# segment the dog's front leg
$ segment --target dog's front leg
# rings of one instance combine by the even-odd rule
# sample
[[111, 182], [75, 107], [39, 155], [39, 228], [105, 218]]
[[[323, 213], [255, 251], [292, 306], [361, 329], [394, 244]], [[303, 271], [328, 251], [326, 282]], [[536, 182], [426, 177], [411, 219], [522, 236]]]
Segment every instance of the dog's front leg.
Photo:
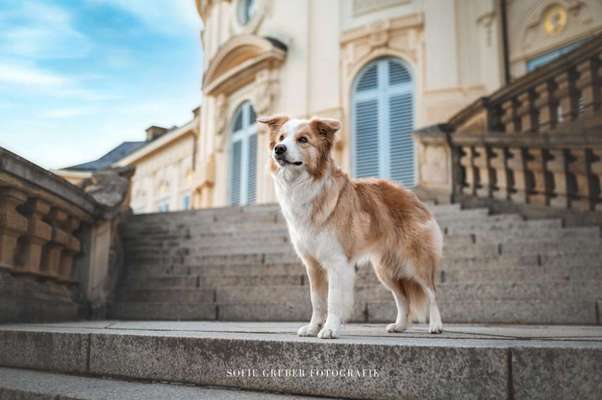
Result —
[[351, 313], [353, 305], [353, 286], [355, 269], [353, 265], [350, 265], [346, 260], [329, 264], [327, 272], [328, 274], [328, 313], [326, 321], [323, 327], [318, 334], [318, 337], [324, 339], [335, 339], [341, 324]]
[[327, 308], [327, 290], [328, 292], [326, 272], [322, 266], [312, 257], [303, 257], [303, 261], [305, 265], [310, 285], [310, 292], [312, 308], [312, 315], [309, 324], [302, 326], [297, 333], [300, 336], [316, 336], [320, 330], [326, 318]]

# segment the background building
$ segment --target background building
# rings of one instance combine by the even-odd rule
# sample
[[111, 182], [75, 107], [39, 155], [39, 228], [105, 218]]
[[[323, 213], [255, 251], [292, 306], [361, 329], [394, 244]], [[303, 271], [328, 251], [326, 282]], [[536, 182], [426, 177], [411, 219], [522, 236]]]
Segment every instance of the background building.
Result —
[[205, 27], [201, 35], [204, 54], [203, 106], [200, 130], [205, 133], [199, 141], [195, 184], [198, 207], [272, 202], [276, 199], [265, 167], [268, 156], [266, 135], [253, 124], [257, 114], [288, 113], [297, 117], [323, 116], [337, 118], [344, 122], [335, 147], [335, 157], [342, 167], [356, 177], [375, 176], [393, 179], [412, 187], [420, 171], [411, 134], [414, 129], [446, 120], [466, 105], [566, 52], [602, 28], [602, 3], [594, 0], [586, 1], [533, 0], [521, 1], [467, 0], [335, 0], [331, 1], [223, 0], [195, 0]]
[[53, 171], [74, 184], [79, 184], [95, 172], [104, 169], [115, 167], [134, 166], [135, 170], [131, 184], [130, 205], [135, 213], [163, 212], [183, 210], [192, 208], [193, 177], [194, 161], [199, 123], [199, 107], [193, 111], [194, 117], [191, 121], [180, 126], [175, 126], [169, 129], [157, 126], [151, 126], [146, 131], [146, 140], [137, 142], [124, 142], [97, 160], [55, 171]]

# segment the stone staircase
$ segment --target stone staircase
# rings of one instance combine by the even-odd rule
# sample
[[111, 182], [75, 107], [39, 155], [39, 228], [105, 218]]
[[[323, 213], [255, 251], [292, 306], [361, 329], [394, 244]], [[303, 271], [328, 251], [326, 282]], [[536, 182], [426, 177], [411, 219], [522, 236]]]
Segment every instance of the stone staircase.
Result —
[[[125, 274], [110, 312], [113, 318], [146, 320], [298, 321], [308, 319], [311, 312], [308, 284], [304, 269], [290, 245], [285, 223], [276, 204], [133, 216], [125, 223], [123, 232], [126, 263]], [[444, 265], [438, 276], [440, 304], [444, 322], [547, 324], [599, 324], [602, 299], [602, 244], [599, 227], [564, 227], [560, 219], [525, 220], [517, 214], [490, 215], [487, 209], [460, 209], [460, 205], [441, 205], [431, 207], [445, 234]], [[378, 282], [368, 265], [359, 269], [356, 281], [355, 312], [353, 320], [357, 322], [381, 322], [394, 320], [395, 308], [391, 295]]]
[[382, 322], [393, 320], [395, 311], [391, 296], [377, 281], [370, 268], [360, 267], [356, 283], [356, 322], [343, 325], [340, 338], [334, 341], [297, 337], [296, 330], [310, 315], [309, 290], [304, 270], [290, 246], [285, 224], [276, 205], [268, 205], [133, 216], [123, 224], [125, 270], [109, 314], [114, 320], [0, 325], [0, 400], [217, 399], [295, 399], [328, 398], [377, 400], [402, 399], [598, 399], [602, 385], [602, 329], [599, 312], [602, 301], [602, 251], [599, 227], [564, 227], [560, 220], [525, 220], [516, 214], [490, 215], [487, 209], [460, 209], [459, 205], [431, 206], [446, 236], [444, 265], [438, 277], [440, 302], [445, 325], [442, 335], [430, 335], [425, 324], [417, 324], [402, 334], [386, 334]]

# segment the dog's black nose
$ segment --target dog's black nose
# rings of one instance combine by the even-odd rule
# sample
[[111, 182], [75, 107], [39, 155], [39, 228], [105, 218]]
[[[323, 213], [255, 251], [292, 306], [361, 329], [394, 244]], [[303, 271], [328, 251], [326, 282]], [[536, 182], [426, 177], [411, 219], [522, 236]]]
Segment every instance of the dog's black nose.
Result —
[[287, 150], [286, 146], [282, 144], [279, 144], [274, 147], [275, 154], [278, 155], [284, 154]]

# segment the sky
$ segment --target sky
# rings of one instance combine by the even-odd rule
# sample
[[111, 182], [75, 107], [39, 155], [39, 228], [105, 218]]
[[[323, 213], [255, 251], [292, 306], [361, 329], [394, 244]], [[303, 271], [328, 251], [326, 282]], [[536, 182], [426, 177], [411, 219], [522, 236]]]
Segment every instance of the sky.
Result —
[[192, 109], [201, 103], [202, 50], [200, 43], [201, 20], [195, 9], [194, 0], [0, 0], [0, 145], [45, 168], [60, 168], [95, 159], [124, 141], [144, 140], [146, 128], [152, 125], [170, 127], [188, 122], [192, 117]]

